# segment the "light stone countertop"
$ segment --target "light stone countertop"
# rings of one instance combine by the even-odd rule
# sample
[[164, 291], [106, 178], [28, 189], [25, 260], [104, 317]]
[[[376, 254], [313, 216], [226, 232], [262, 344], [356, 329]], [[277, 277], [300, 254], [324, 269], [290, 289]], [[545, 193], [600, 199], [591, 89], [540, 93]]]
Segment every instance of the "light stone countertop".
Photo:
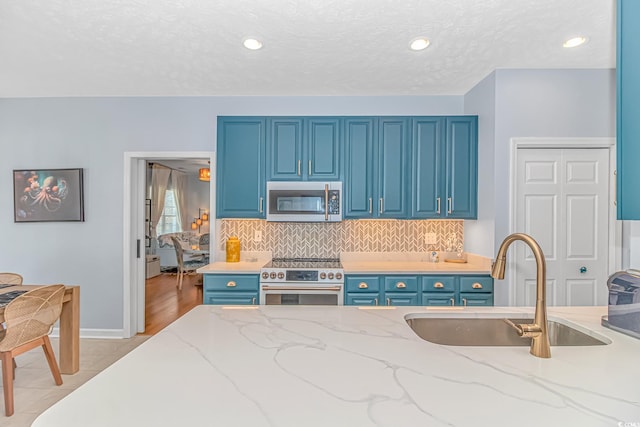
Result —
[[600, 326], [606, 307], [561, 307], [548, 309], [550, 318], [568, 321], [611, 339], [610, 345], [587, 347], [553, 347], [550, 360], [530, 356], [528, 347], [457, 347], [432, 344], [417, 337], [404, 321], [407, 314], [427, 316], [496, 316], [504, 314], [533, 313], [530, 307], [496, 307], [435, 310], [423, 307], [364, 308], [340, 306], [255, 306], [250, 308], [198, 306], [41, 414], [34, 423], [33, 427], [170, 426], [340, 427], [493, 426], [555, 426], [608, 427], [640, 423], [640, 341]]
[[[236, 262], [216, 261], [209, 264], [196, 270], [197, 273], [208, 274], [256, 274], [260, 273], [260, 269], [271, 260], [271, 251], [259, 252], [246, 252], [241, 252], [240, 262]], [[220, 252], [216, 255], [216, 259], [224, 260], [225, 256], [224, 252]]]

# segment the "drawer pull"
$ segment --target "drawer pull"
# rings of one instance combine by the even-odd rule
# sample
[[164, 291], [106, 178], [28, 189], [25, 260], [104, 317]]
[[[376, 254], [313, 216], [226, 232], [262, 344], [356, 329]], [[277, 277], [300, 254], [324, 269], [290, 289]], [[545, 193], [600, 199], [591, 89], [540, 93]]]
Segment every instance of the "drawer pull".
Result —
[[256, 297], [253, 297], [252, 300], [252, 305], [256, 305]]
[[387, 303], [386, 305], [389, 306], [391, 306], [391, 303], [390, 298], [388, 298], [386, 299]]
[[434, 288], [441, 289], [439, 288], [444, 288], [444, 284], [440, 282], [437, 282], [433, 284]]
[[476, 282], [472, 284], [472, 288], [475, 289], [481, 289], [483, 288], [482, 284], [481, 284], [477, 282]]
[[399, 282], [396, 284], [396, 288], [401, 289], [402, 289], [406, 288], [406, 284], [403, 282]]
[[467, 299], [465, 298], [462, 299], [463, 305], [464, 306], [466, 307], [467, 305]]
[[237, 285], [235, 281], [230, 281], [228, 282], [227, 282], [226, 286], [229, 287], [236, 287]]
[[358, 288], [362, 289], [366, 289], [368, 288], [368, 284], [364, 282], [360, 282], [358, 286]]
[[450, 298], [450, 305], [453, 306], [455, 305], [455, 301], [454, 298]]
[[377, 306], [378, 306], [378, 298], [374, 298], [374, 305]]

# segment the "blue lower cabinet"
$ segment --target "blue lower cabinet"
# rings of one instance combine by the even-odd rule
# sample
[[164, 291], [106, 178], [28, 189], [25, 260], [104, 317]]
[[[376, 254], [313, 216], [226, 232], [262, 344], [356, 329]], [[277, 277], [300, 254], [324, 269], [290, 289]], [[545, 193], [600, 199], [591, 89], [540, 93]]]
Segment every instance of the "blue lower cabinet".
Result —
[[409, 292], [405, 293], [395, 292], [385, 292], [385, 305], [390, 306], [414, 306], [419, 305], [418, 298], [418, 294], [415, 292], [411, 293]]
[[203, 303], [206, 305], [254, 305], [258, 304], [258, 293], [246, 292], [204, 292], [204, 299]]
[[455, 292], [422, 292], [422, 305], [429, 306], [454, 306], [456, 301], [457, 296]]
[[252, 305], [259, 304], [259, 275], [255, 274], [205, 274], [203, 281], [203, 304]]
[[466, 306], [493, 306], [493, 293], [460, 293], [459, 300], [459, 305]]
[[345, 297], [345, 305], [368, 306], [375, 306], [379, 305], [379, 293], [347, 293]]

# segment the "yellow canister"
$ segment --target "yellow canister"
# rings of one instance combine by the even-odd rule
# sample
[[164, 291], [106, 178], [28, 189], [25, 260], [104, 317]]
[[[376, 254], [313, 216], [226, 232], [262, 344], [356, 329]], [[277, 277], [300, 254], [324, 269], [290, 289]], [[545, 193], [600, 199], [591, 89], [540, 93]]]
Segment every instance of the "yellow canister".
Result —
[[227, 239], [226, 246], [226, 262], [240, 262], [240, 242], [237, 236], [232, 236]]

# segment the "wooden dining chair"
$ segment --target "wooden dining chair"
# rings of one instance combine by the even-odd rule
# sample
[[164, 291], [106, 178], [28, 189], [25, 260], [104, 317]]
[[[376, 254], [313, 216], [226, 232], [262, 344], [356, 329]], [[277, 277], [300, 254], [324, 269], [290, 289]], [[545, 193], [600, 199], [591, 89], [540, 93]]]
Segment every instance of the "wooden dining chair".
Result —
[[7, 272], [1, 272], [0, 275], [0, 284], [6, 284], [19, 285], [23, 283], [23, 278], [20, 274]]
[[13, 385], [15, 373], [13, 362], [15, 357], [21, 354], [40, 346], [43, 348], [48, 363], [56, 385], [62, 385], [62, 379], [56, 359], [48, 336], [55, 322], [60, 317], [65, 289], [65, 285], [59, 284], [40, 287], [22, 294], [9, 303], [5, 308], [4, 314], [6, 329], [0, 332], [0, 357], [2, 361], [2, 371], [5, 411], [7, 416], [13, 415], [14, 411]]
[[184, 275], [190, 273], [195, 272], [199, 268], [209, 264], [202, 258], [186, 261], [185, 262], [184, 255], [184, 250], [181, 245], [181, 242], [177, 238], [172, 236], [171, 238], [176, 252], [177, 265], [177, 286], [179, 290], [182, 290], [183, 281]]

